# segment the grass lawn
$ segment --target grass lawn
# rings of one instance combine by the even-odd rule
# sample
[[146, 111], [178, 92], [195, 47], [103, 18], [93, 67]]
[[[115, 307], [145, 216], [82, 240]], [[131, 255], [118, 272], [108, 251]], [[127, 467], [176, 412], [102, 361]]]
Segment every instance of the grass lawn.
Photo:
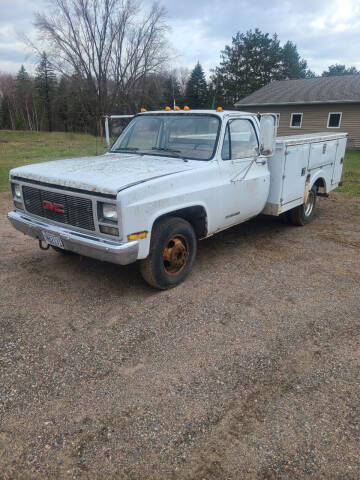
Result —
[[360, 195], [360, 150], [347, 150], [344, 161], [344, 167], [342, 176], [343, 186], [336, 190], [342, 192], [347, 195], [352, 197]]
[[85, 134], [56, 132], [40, 132], [18, 131], [0, 130], [0, 191], [8, 190], [8, 180], [9, 170], [14, 167], [37, 162], [77, 156], [83, 156], [101, 154], [107, 150], [104, 139]]
[[[37, 132], [0, 130], [0, 191], [8, 190], [8, 175], [11, 168], [18, 166], [37, 162], [77, 156], [95, 155], [104, 153], [107, 149], [104, 139], [97, 138], [93, 136], [85, 134], [56, 132]], [[348, 150], [345, 155], [343, 177], [344, 185], [337, 190], [344, 193], [345, 195], [353, 197], [360, 194], [360, 150]]]

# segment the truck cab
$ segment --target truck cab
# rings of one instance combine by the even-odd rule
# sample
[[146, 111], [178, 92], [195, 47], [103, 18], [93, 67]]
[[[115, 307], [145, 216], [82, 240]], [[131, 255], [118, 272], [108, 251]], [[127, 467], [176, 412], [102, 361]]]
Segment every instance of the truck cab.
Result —
[[161, 289], [173, 287], [185, 279], [195, 259], [198, 240], [209, 236], [262, 213], [273, 215], [287, 214], [294, 224], [305, 225], [313, 218], [317, 194], [327, 195], [340, 181], [347, 134], [315, 134], [304, 138], [276, 137], [276, 114], [261, 114], [217, 110], [184, 110], [144, 112], [136, 115], [105, 155], [98, 157], [73, 158], [19, 167], [9, 173], [15, 209], [7, 215], [15, 228], [37, 239], [43, 248], [51, 246], [61, 253], [75, 253], [123, 265], [139, 260], [142, 276], [150, 285]]

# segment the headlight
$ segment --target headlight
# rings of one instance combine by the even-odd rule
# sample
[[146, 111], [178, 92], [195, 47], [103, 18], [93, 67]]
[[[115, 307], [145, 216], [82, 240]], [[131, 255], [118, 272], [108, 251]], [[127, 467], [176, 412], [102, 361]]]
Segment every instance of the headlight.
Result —
[[21, 198], [21, 188], [19, 184], [14, 184], [13, 190], [14, 196], [15, 199], [20, 200]]
[[114, 221], [114, 222], [118, 220], [117, 213], [116, 205], [112, 204], [108, 204], [104, 203], [103, 205], [102, 203], [102, 216], [104, 219]]

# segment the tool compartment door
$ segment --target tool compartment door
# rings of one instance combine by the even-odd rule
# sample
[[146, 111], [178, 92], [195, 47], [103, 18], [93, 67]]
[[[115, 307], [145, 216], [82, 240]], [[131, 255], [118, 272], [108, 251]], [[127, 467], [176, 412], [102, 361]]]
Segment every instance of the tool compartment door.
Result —
[[310, 144], [301, 144], [299, 145], [287, 146], [285, 154], [285, 162], [283, 178], [282, 192], [280, 201], [281, 205], [284, 205], [295, 200], [303, 198], [305, 189], [305, 184], [307, 172]]
[[332, 140], [328, 141], [325, 141], [313, 143], [310, 146], [309, 169], [310, 170], [328, 165], [333, 164], [335, 160], [338, 140]]
[[336, 158], [334, 164], [332, 175], [332, 179], [331, 181], [332, 185], [337, 184], [341, 179], [342, 172], [343, 166], [343, 162], [345, 153], [346, 143], [346, 138], [342, 138], [338, 140], [338, 144], [336, 154]]

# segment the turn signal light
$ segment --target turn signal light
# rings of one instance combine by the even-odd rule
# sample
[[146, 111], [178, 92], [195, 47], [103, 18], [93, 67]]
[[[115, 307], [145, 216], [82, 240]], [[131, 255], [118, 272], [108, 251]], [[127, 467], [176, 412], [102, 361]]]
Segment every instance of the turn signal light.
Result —
[[184, 107], [184, 110], [189, 110], [190, 109], [186, 104]]
[[107, 234], [117, 236], [119, 235], [119, 231], [118, 228], [114, 227], [112, 227], [104, 225], [99, 225], [99, 228], [101, 232]]
[[127, 237], [128, 241], [131, 241], [143, 239], [147, 237], [147, 231], [142, 231], [144, 232], [139, 232], [131, 234], [130, 233]]

